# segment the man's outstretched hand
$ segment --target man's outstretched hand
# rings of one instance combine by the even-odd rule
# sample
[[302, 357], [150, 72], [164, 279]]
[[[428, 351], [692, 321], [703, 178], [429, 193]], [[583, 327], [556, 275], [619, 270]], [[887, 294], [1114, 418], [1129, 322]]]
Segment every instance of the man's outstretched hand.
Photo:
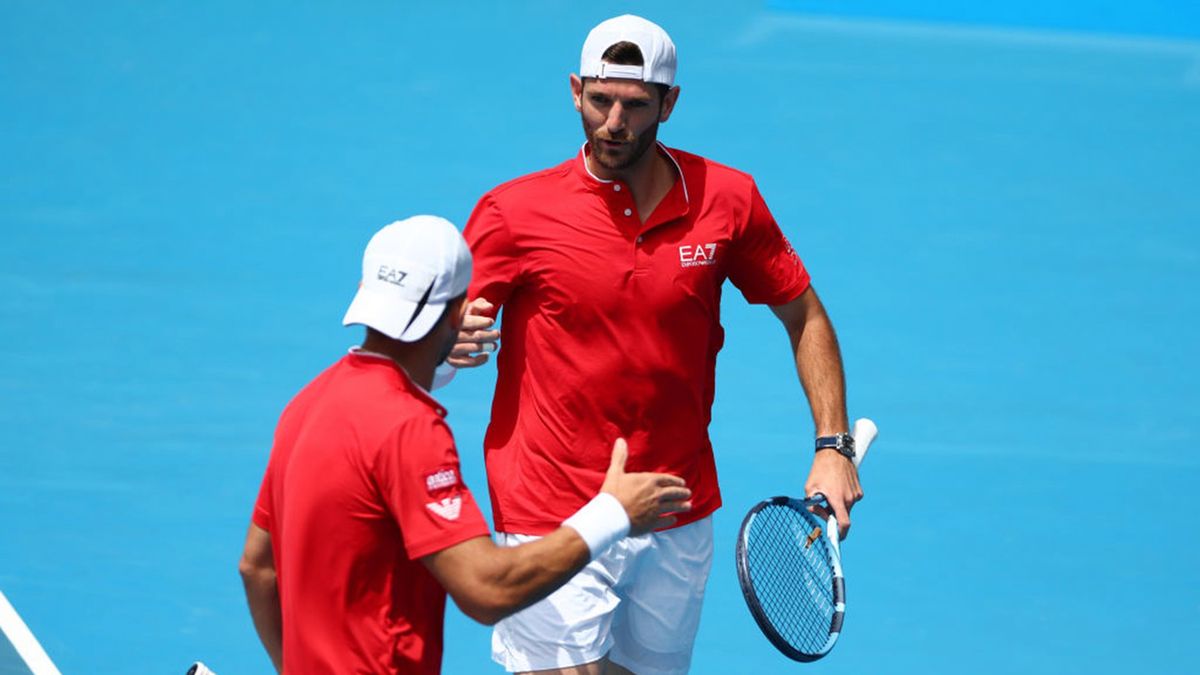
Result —
[[626, 441], [622, 437], [614, 443], [611, 461], [601, 491], [613, 494], [625, 509], [631, 523], [629, 536], [636, 536], [675, 524], [674, 514], [690, 510], [692, 505], [690, 501], [691, 491], [686, 487], [683, 479], [673, 475], [658, 473], [626, 473], [625, 468], [628, 452]]

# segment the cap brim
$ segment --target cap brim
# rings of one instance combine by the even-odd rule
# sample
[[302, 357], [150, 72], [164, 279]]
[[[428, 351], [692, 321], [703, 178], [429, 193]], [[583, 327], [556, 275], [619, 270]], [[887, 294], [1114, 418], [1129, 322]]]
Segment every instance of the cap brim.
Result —
[[343, 319], [343, 325], [363, 325], [374, 329], [394, 339], [406, 342], [415, 342], [426, 336], [443, 314], [446, 303], [429, 303], [421, 305], [418, 313], [419, 303], [397, 297], [392, 293], [382, 293], [364, 285], [357, 292]]

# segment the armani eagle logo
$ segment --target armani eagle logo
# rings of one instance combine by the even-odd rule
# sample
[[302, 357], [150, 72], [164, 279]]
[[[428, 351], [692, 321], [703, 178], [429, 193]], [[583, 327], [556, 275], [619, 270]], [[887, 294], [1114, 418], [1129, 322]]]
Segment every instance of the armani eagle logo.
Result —
[[460, 496], [442, 498], [440, 501], [427, 503], [426, 505], [429, 510], [440, 517], [447, 520], [453, 521], [458, 519], [461, 513], [462, 504], [462, 500]]

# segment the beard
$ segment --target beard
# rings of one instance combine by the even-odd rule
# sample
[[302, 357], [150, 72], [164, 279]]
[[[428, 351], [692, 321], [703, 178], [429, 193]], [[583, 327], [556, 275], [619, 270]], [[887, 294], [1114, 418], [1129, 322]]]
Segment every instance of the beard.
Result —
[[[627, 131], [623, 136], [615, 137], [599, 128], [589, 129], [585, 120], [583, 123], [585, 134], [591, 149], [591, 158], [608, 171], [618, 172], [628, 169], [637, 163], [655, 143], [657, 134], [658, 122], [655, 123], [639, 136]], [[600, 141], [615, 141], [623, 144], [618, 148], [606, 149]]]
[[439, 357], [436, 362], [435, 366], [440, 366], [444, 364], [452, 353], [457, 343], [458, 334], [455, 332], [448, 337], [439, 353]]

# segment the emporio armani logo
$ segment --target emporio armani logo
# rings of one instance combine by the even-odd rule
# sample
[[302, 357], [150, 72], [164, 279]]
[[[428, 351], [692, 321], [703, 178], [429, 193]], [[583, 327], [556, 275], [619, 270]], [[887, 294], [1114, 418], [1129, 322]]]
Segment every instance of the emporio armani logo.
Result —
[[705, 244], [687, 245], [679, 246], [679, 255], [681, 267], [685, 268], [689, 267], [715, 265], [716, 261], [716, 252], [717, 246], [714, 242]]
[[453, 521], [458, 519], [461, 513], [462, 503], [462, 498], [458, 496], [442, 498], [440, 501], [427, 503], [426, 505], [429, 510], [440, 517], [447, 520]]
[[456, 485], [458, 481], [457, 473], [453, 467], [446, 467], [426, 476], [425, 480], [427, 491], [432, 493], [438, 490]]
[[795, 251], [790, 241], [785, 238], [786, 250], [786, 255], [790, 256], [795, 262], [799, 262], [799, 256]]

